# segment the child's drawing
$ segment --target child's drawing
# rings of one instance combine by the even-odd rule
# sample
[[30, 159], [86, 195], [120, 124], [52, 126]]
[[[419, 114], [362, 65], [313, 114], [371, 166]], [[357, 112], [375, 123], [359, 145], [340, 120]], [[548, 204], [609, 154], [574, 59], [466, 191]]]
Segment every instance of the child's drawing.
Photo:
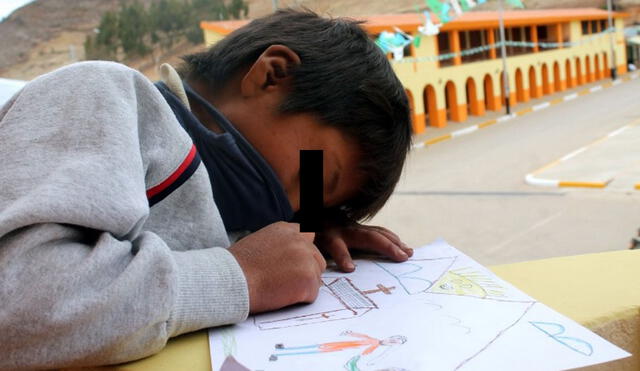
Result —
[[376, 262], [375, 264], [394, 277], [405, 291], [410, 295], [413, 295], [425, 292], [450, 269], [455, 261], [456, 257], [444, 257], [446, 258], [428, 259], [414, 259], [403, 264], [387, 263]]
[[591, 344], [575, 337], [563, 336], [561, 335], [565, 332], [565, 328], [562, 324], [547, 322], [539, 322], [529, 321], [529, 323], [556, 341], [574, 351], [587, 356], [591, 356], [593, 353], [593, 348]]
[[279, 312], [254, 316], [254, 324], [262, 330], [280, 329], [289, 327], [313, 324], [323, 322], [355, 318], [363, 315], [373, 309], [379, 308], [369, 296], [373, 294], [380, 293], [387, 295], [392, 295], [395, 286], [388, 287], [380, 284], [369, 290], [360, 290], [349, 278], [341, 277], [336, 278], [328, 277], [323, 277], [324, 286], [320, 289], [319, 296], [316, 302], [323, 303], [322, 307], [314, 306], [300, 306]]
[[286, 346], [281, 343], [275, 345], [275, 352], [269, 356], [269, 361], [277, 361], [280, 357], [291, 356], [299, 356], [343, 351], [348, 350], [358, 350], [360, 356], [365, 356], [371, 354], [381, 347], [389, 347], [406, 343], [407, 338], [400, 335], [396, 335], [383, 339], [374, 338], [364, 334], [357, 333], [350, 331], [346, 331], [340, 334], [344, 336], [349, 336], [356, 339], [332, 342], [300, 346]]
[[[344, 366], [344, 369], [348, 371], [364, 371], [364, 369], [360, 368], [359, 364], [360, 358], [361, 360], [361, 355], [358, 354], [350, 359], [349, 360]], [[376, 368], [375, 367], [375, 371], [410, 371], [408, 370], [403, 368], [395, 367], [386, 367], [382, 369]]]
[[469, 268], [462, 268], [448, 271], [443, 276], [428, 292], [435, 293], [448, 294], [464, 296], [469, 296], [481, 298], [504, 297], [504, 288], [488, 276], [477, 272]]
[[354, 273], [331, 272], [322, 277], [323, 283], [317, 300], [312, 304], [295, 306], [275, 312], [258, 315], [243, 323], [226, 328], [213, 330], [210, 339], [213, 369], [218, 371], [227, 357], [232, 356], [249, 369], [268, 371], [300, 370], [311, 371], [339, 370], [354, 371], [486, 370], [503, 369], [533, 370], [548, 369], [569, 369], [625, 357], [627, 353], [516, 289], [443, 241], [415, 250], [413, 258], [403, 264], [359, 259]]

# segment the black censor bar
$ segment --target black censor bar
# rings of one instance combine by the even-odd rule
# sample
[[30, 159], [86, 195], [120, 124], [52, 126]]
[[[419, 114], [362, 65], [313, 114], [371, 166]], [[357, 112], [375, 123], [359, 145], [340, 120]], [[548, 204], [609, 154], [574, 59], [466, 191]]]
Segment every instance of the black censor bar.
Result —
[[320, 232], [322, 229], [324, 200], [323, 197], [323, 150], [300, 150], [300, 207], [299, 212], [300, 232]]

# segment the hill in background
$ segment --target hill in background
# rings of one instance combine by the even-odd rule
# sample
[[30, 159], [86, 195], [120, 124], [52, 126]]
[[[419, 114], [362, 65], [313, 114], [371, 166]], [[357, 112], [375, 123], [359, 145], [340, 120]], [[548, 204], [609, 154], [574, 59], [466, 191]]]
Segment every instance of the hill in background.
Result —
[[[0, 24], [0, 77], [27, 80], [67, 64], [84, 59], [84, 42], [87, 35], [93, 33], [103, 13], [118, 10], [121, 4], [131, 3], [136, 0], [37, 0], [15, 11]], [[416, 6], [424, 4], [423, 0], [278, 0], [279, 6], [304, 6], [324, 14], [354, 17], [377, 14], [414, 12]], [[140, 70], [152, 79], [157, 79], [157, 64], [167, 61], [174, 64], [179, 63], [179, 56], [201, 49], [202, 45], [194, 46], [185, 41], [176, 44], [171, 50], [154, 52], [155, 56], [124, 61], [129, 65]], [[523, 0], [528, 9], [583, 7], [606, 7], [606, 0]], [[253, 18], [268, 14], [273, 10], [273, 0], [249, 0], [249, 17]], [[640, 21], [640, 0], [617, 0], [616, 4], [633, 15], [629, 22]], [[496, 0], [491, 0], [477, 9], [484, 10], [496, 8]], [[137, 0], [143, 4], [147, 5], [154, 0]]]

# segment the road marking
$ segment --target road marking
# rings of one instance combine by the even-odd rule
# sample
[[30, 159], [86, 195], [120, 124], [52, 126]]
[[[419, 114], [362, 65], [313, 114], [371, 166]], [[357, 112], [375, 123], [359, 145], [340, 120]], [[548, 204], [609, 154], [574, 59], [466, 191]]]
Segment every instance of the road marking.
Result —
[[566, 161], [585, 151], [587, 148], [588, 147], [583, 147], [570, 153], [561, 158], [559, 161]]
[[498, 121], [495, 119], [494, 119], [482, 123], [478, 125], [479, 128], [483, 128], [496, 124]]
[[533, 106], [532, 109], [534, 111], [536, 111], [550, 107], [551, 103], [549, 102], [544, 102]]
[[[615, 130], [604, 136], [594, 141], [589, 144], [578, 149], [530, 173], [525, 176], [525, 183], [536, 186], [547, 187], [569, 187], [592, 188], [606, 188], [614, 178], [613, 177], [605, 182], [565, 181], [554, 179], [547, 179], [537, 178], [536, 175], [541, 173], [546, 170], [572, 158], [592, 147], [610, 138], [615, 136], [632, 127], [640, 123], [640, 120], [636, 120], [631, 123]], [[639, 189], [640, 183], [638, 183], [635, 189]]]
[[517, 112], [516, 114], [519, 116], [522, 116], [533, 111], [534, 110], [530, 107], [528, 108], [527, 108]]
[[564, 102], [565, 101], [568, 101], [576, 99], [578, 96], [578, 94], [576, 93], [572, 93], [574, 94], [570, 94], [563, 97]]
[[605, 188], [608, 184], [610, 182], [590, 182], [568, 181], [559, 181], [558, 186], [561, 187], [569, 187], [590, 188]]
[[541, 220], [532, 226], [528, 228], [522, 232], [516, 235], [509, 238], [500, 244], [493, 248], [495, 249], [499, 249], [509, 244], [531, 232], [536, 229], [541, 227], [562, 215], [562, 211], [557, 213], [546, 218]]
[[479, 129], [478, 125], [475, 125], [464, 129], [458, 130], [451, 133], [452, 138], [458, 137], [464, 135], [471, 133]]
[[424, 141], [425, 146], [426, 145], [431, 145], [440, 142], [450, 139], [451, 139], [451, 134], [448, 134], [441, 136]]
[[620, 128], [608, 134], [607, 137], [612, 137], [616, 136], [629, 128], [632, 125], [627, 125], [625, 126]]
[[512, 119], [517, 116], [514, 114], [508, 114], [510, 115], [505, 115], [498, 118], [497, 117], [497, 122], [503, 122], [508, 121]]
[[623, 81], [619, 79], [615, 80], [612, 83], [612, 85], [615, 85], [613, 86], [621, 84]]
[[551, 105], [554, 105], [564, 102], [564, 99], [562, 98], [557, 98], [551, 101], [550, 102]]
[[596, 91], [602, 90], [602, 85], [600, 85], [592, 87], [588, 90], [593, 93], [594, 92], [598, 92]]
[[590, 93], [590, 89], [586, 89], [584, 90], [583, 90], [579, 92], [578, 93], [579, 96], [583, 96], [588, 94]]

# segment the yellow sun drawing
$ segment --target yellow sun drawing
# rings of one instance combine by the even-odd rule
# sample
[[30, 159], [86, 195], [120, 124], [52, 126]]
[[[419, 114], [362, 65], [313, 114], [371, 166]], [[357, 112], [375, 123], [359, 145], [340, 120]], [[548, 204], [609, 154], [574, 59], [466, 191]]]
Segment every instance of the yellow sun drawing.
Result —
[[428, 292], [465, 296], [470, 296], [483, 298], [488, 297], [500, 297], [504, 296], [504, 288], [487, 276], [472, 270], [471, 268], [462, 268], [449, 271], [442, 276], [432, 287]]

